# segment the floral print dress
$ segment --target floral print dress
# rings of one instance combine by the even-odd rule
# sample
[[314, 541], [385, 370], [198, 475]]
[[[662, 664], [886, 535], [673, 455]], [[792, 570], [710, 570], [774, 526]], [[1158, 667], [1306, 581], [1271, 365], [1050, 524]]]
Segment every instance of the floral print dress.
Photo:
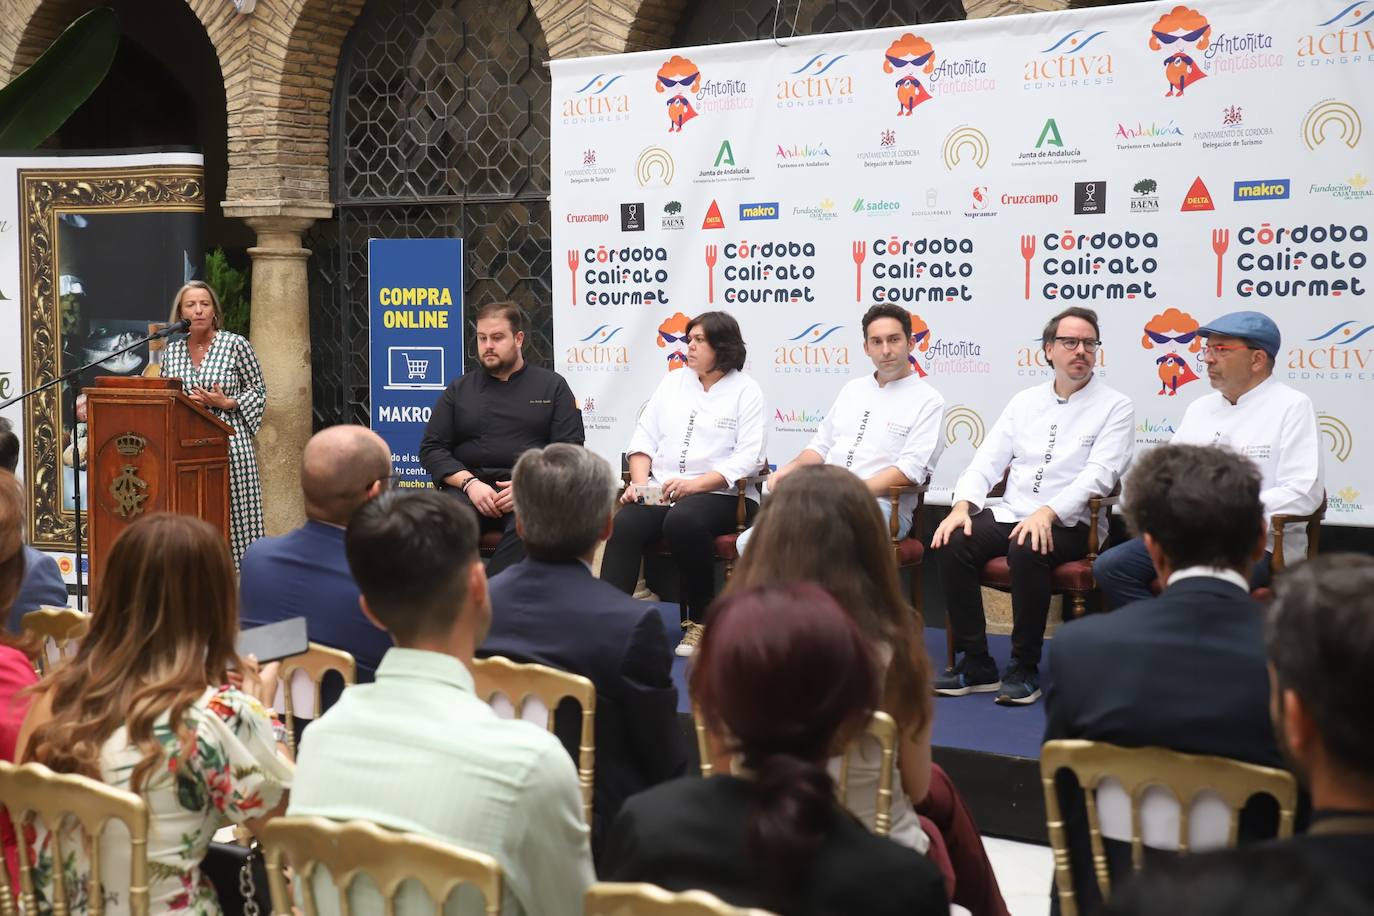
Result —
[[[184, 741], [171, 726], [167, 711], [154, 724], [154, 736], [164, 748], [166, 763], [149, 776], [142, 794], [150, 811], [149, 858], [150, 912], [218, 916], [222, 912], [214, 889], [199, 869], [214, 833], [222, 827], [262, 816], [276, 807], [292, 782], [293, 765], [277, 753], [270, 717], [256, 700], [231, 687], [210, 688], [186, 711]], [[129, 849], [127, 835], [117, 821], [108, 824], [100, 851], [105, 916], [128, 916]], [[63, 837], [61, 866], [73, 916], [89, 912], [86, 857], [76, 832]], [[108, 785], [128, 791], [131, 772], [143, 754], [129, 742], [123, 726], [106, 743], [102, 752], [102, 779]], [[50, 912], [54, 864], [49, 834], [41, 824], [26, 837], [37, 857], [39, 912]]]

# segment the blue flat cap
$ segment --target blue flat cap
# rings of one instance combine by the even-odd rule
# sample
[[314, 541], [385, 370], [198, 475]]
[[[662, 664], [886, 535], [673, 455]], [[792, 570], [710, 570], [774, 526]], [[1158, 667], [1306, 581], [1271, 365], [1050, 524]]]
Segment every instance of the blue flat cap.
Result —
[[1239, 311], [1225, 314], [1201, 327], [1197, 333], [1205, 338], [1214, 335], [1235, 337], [1249, 341], [1251, 345], [1266, 352], [1272, 357], [1276, 357], [1280, 347], [1281, 339], [1279, 328], [1273, 320], [1266, 315], [1255, 311]]

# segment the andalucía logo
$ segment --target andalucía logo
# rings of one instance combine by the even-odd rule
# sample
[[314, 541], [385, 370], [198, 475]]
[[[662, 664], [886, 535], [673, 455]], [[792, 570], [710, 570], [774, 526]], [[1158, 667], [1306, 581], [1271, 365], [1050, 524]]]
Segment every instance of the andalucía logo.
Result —
[[714, 200], [712, 200], [702, 224], [702, 229], [723, 229], [725, 226], [718, 203]]
[[730, 139], [723, 139], [718, 149], [711, 166], [700, 170], [696, 177], [692, 179], [694, 183], [706, 183], [752, 181], [754, 177], [749, 166], [739, 164]]
[[1023, 75], [1023, 88], [1027, 90], [1066, 88], [1099, 88], [1114, 81], [1113, 59], [1110, 50], [1097, 41], [1108, 32], [1102, 29], [1088, 34], [1085, 30], [1076, 29], [1061, 36], [1025, 63]]
[[565, 357], [566, 371], [628, 372], [630, 367], [628, 349], [618, 337], [624, 327], [601, 324], [566, 350]]
[[1374, 3], [1369, 0], [1354, 2], [1347, 0], [1329, 0], [1311, 5], [1334, 13], [1316, 24], [1314, 30], [1299, 37], [1297, 45], [1298, 67], [1315, 67], [1321, 65], [1368, 64], [1374, 57], [1374, 28], [1369, 25], [1374, 16]]
[[1272, 200], [1288, 199], [1290, 195], [1290, 179], [1269, 179], [1263, 180], [1234, 181], [1234, 200], [1239, 201]]
[[747, 203], [739, 205], [739, 219], [743, 221], [766, 220], [777, 220], [779, 216], [779, 206], [777, 202], [769, 202], [765, 203]]
[[774, 372], [785, 374], [836, 374], [845, 375], [849, 373], [850, 357], [849, 346], [830, 339], [844, 328], [840, 325], [828, 325], [818, 322], [810, 325], [778, 345], [774, 353]]
[[824, 418], [824, 414], [821, 410], [812, 408], [791, 408], [787, 409], [775, 408], [774, 421], [774, 430], [781, 432], [798, 432], [815, 433]]
[[895, 83], [898, 106], [897, 117], [911, 116], [916, 107], [930, 100], [932, 96], [919, 79], [919, 74], [931, 74], [935, 67], [935, 52], [931, 44], [924, 38], [904, 33], [888, 47], [882, 67], [885, 74], [899, 74]]
[[[1171, 307], [1155, 315], [1145, 324], [1141, 344], [1144, 349], [1151, 350], [1156, 346], [1169, 347], [1169, 351], [1155, 360], [1161, 385], [1158, 395], [1176, 396], [1178, 388], [1199, 378], [1190, 363], [1197, 360], [1201, 347], [1201, 340], [1197, 333], [1200, 325], [1190, 314]], [[1194, 357], [1190, 360], [1178, 352], [1180, 345]]]
[[793, 109], [852, 104], [856, 101], [853, 77], [849, 71], [849, 65], [839, 66], [849, 55], [821, 52], [812, 57], [778, 81], [776, 89], [776, 106], [780, 109]]
[[1117, 150], [1154, 150], [1183, 147], [1184, 133], [1182, 128], [1171, 119], [1167, 121], [1151, 121], [1148, 125], [1138, 120], [1134, 126], [1119, 121], [1115, 133]]
[[826, 144], [822, 142], [816, 143], [794, 143], [787, 146], [779, 143], [776, 148], [775, 161], [776, 167], [782, 169], [812, 167], [828, 167], [831, 163], [831, 154]]
[[1307, 345], [1290, 348], [1287, 354], [1288, 378], [1293, 379], [1332, 381], [1374, 381], [1374, 348], [1369, 345], [1372, 341], [1366, 341], [1364, 346], [1355, 345], [1374, 330], [1374, 325], [1366, 321], [1344, 320], [1306, 341]]
[[1166, 97], [1183, 96], [1187, 87], [1206, 77], [1206, 73], [1201, 64], [1190, 55], [1190, 50], [1204, 51], [1208, 49], [1212, 28], [1206, 16], [1200, 11], [1180, 5], [1160, 17], [1152, 28], [1148, 46], [1154, 51], [1169, 51], [1162, 64], [1169, 87]]
[[687, 335], [686, 330], [689, 319], [685, 314], [678, 312], [662, 321], [657, 330], [656, 345], [661, 349], [666, 348], [670, 350], [666, 357], [666, 365], [669, 372], [686, 366]]
[[599, 73], [590, 79], [570, 97], [562, 101], [561, 113], [564, 124], [586, 124], [624, 121], [630, 118], [630, 98], [622, 90], [625, 84], [618, 84], [624, 74]]
[[1191, 185], [1185, 197], [1181, 207], [1181, 212], [1210, 211], [1215, 209], [1212, 197], [1203, 180], [1198, 176]]
[[1086, 161], [1078, 147], [1067, 148], [1056, 119], [1050, 117], [1044, 123], [1039, 132], [1033, 149], [1024, 149], [1018, 153], [1011, 165], [1049, 165], [1080, 164]]
[[658, 69], [655, 89], [657, 93], [674, 92], [672, 96], [667, 99], [668, 133], [681, 132], [684, 125], [698, 115], [686, 93], [696, 93], [701, 87], [701, 78], [700, 69], [689, 59], [679, 55], [674, 55]]
[[1158, 213], [1160, 208], [1157, 190], [1157, 182], [1151, 178], [1143, 178], [1132, 186], [1134, 195], [1130, 200], [1130, 213]]

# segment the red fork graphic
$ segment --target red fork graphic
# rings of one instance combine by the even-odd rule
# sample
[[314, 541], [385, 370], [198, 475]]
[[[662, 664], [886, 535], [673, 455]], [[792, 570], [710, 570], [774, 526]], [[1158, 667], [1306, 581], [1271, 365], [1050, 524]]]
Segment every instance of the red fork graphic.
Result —
[[1229, 246], [1229, 229], [1213, 229], [1212, 234], [1212, 247], [1217, 259], [1216, 268], [1216, 295], [1219, 299], [1223, 294], [1223, 279], [1224, 255]]
[[1024, 275], [1024, 299], [1029, 300], [1031, 296], [1031, 264], [1036, 248], [1036, 238], [1032, 233], [1020, 236], [1020, 252], [1025, 262]]
[[571, 295], [572, 301], [572, 305], [575, 307], [577, 303], [576, 290], [576, 283], [577, 271], [579, 264], [579, 257], [577, 249], [569, 249], [567, 255], [567, 261], [572, 277], [572, 291]]
[[705, 262], [708, 268], [708, 303], [714, 303], [714, 268], [717, 262], [717, 258], [718, 250], [716, 245], [712, 244], [705, 245]]
[[855, 241], [852, 245], [852, 255], [856, 268], [856, 302], [862, 302], [863, 297], [862, 290], [862, 265], [866, 258], [866, 242], [862, 241]]

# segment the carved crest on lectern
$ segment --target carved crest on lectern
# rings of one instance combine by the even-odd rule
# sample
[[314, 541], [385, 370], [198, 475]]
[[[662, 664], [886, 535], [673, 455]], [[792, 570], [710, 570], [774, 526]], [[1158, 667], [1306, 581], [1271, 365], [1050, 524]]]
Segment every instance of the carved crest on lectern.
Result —
[[142, 513], [143, 509], [142, 504], [148, 497], [148, 484], [137, 475], [138, 468], [134, 465], [125, 464], [110, 485], [109, 491], [113, 501], [115, 513], [122, 518], [131, 518]]

